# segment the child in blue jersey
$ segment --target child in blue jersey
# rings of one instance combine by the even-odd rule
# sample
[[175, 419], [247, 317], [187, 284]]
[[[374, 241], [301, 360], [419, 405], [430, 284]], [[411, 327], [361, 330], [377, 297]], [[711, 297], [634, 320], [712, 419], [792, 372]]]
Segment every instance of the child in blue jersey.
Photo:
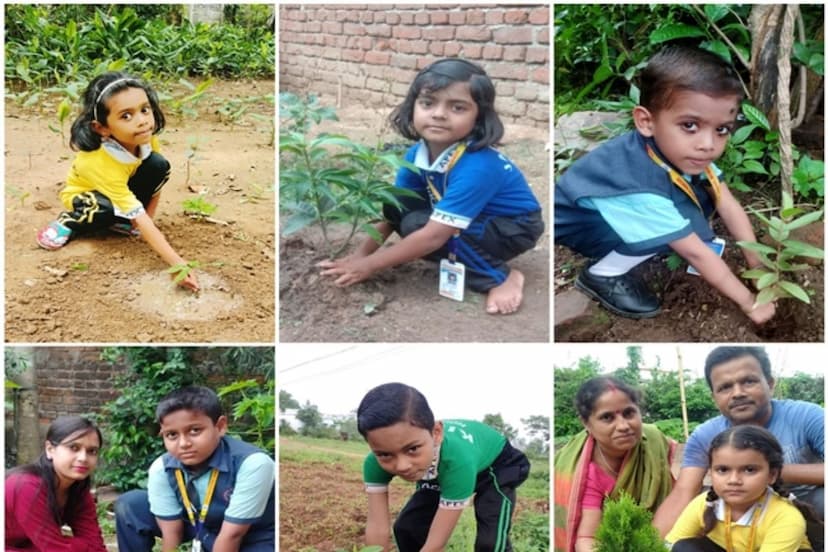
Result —
[[[391, 113], [390, 122], [404, 137], [420, 141], [407, 152], [405, 159], [419, 168], [419, 174], [403, 167], [397, 175], [396, 186], [417, 192], [418, 198], [403, 197], [401, 210], [386, 205], [383, 213], [386, 220], [374, 226], [383, 239], [380, 243], [367, 237], [354, 253], [344, 258], [319, 263], [323, 275], [333, 277], [337, 285], [346, 286], [368, 279], [377, 272], [420, 258], [434, 260], [449, 259], [453, 267], [462, 266], [469, 289], [487, 293], [486, 310], [490, 314], [515, 312], [523, 300], [524, 275], [505, 263], [534, 246], [544, 229], [540, 205], [519, 169], [494, 147], [503, 136], [503, 125], [494, 109], [495, 91], [491, 80], [479, 66], [461, 59], [438, 60], [420, 71], [413, 82], [403, 103]], [[403, 240], [387, 248], [380, 247], [393, 231]], [[455, 281], [458, 287], [464, 282], [462, 276]]]
[[[744, 210], [728, 189], [713, 161], [720, 157], [733, 130], [743, 94], [741, 84], [733, 70], [715, 55], [698, 49], [668, 46], [651, 59], [640, 77], [641, 103], [632, 110], [636, 129], [607, 142], [574, 163], [555, 184], [555, 241], [595, 260], [578, 275], [575, 285], [616, 314], [633, 318], [655, 317], [660, 311], [660, 301], [643, 280], [629, 271], [656, 254], [675, 251], [699, 272], [707, 282], [738, 305], [754, 323], [764, 323], [776, 313], [774, 303], [756, 305], [756, 297], [709, 246], [715, 238], [709, 219], [716, 210], [735, 241], [757, 241]], [[748, 267], [760, 266], [759, 256], [748, 250], [743, 251]]]
[[[71, 145], [78, 153], [72, 164], [65, 187], [60, 193], [60, 199], [66, 210], [37, 233], [37, 243], [45, 249], [56, 250], [66, 245], [75, 236], [108, 229], [115, 232], [142, 237], [162, 259], [172, 267], [186, 262], [172, 247], [153, 221], [163, 187], [169, 178], [170, 164], [159, 152], [159, 143], [156, 136], [165, 127], [165, 118], [154, 90], [145, 83], [125, 73], [107, 72], [93, 79], [83, 94], [83, 110], [71, 126]], [[178, 285], [198, 292], [199, 286], [195, 275], [192, 271]]]
[[824, 536], [824, 524], [810, 505], [799, 500], [782, 487], [783, 449], [771, 432], [755, 425], [739, 425], [722, 432], [713, 439], [708, 452], [712, 489], [699, 495], [685, 508], [666, 538], [672, 552], [719, 552], [732, 551], [755, 552], [793, 552], [823, 550]]
[[147, 490], [132, 490], [120, 496], [116, 504], [116, 528], [119, 550], [123, 552], [151, 552], [156, 537], [161, 537], [162, 551], [175, 551], [182, 542], [193, 541], [193, 550], [206, 551], [272, 552], [275, 548], [275, 470], [273, 460], [263, 451], [252, 445], [226, 436], [227, 422], [216, 394], [208, 388], [194, 386], [178, 389], [167, 395], [157, 406], [156, 416], [167, 453], [155, 460], [149, 469]]
[[358, 429], [371, 449], [364, 462], [364, 478], [368, 499], [366, 545], [378, 545], [389, 551], [391, 525], [388, 496], [388, 484], [395, 475], [417, 484], [417, 489], [393, 523], [393, 535], [397, 549], [402, 552], [437, 551], [444, 549], [464, 508], [473, 503], [477, 527], [475, 546], [477, 552], [511, 550], [509, 535], [517, 488], [528, 476], [530, 465], [525, 455], [512, 447], [504, 436], [483, 423], [467, 420], [436, 421], [424, 396], [414, 388], [401, 383], [387, 383], [368, 391], [357, 411]]

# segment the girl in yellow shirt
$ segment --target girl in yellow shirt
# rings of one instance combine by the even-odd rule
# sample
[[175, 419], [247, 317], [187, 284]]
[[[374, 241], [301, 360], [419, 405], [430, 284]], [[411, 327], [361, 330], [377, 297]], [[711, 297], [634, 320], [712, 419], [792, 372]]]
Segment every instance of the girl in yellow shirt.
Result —
[[[59, 194], [66, 211], [37, 234], [37, 242], [43, 248], [53, 250], [63, 247], [74, 235], [108, 229], [118, 232], [141, 236], [171, 267], [186, 262], [172, 247], [153, 221], [162, 188], [169, 178], [170, 164], [160, 153], [156, 136], [164, 127], [165, 119], [156, 94], [146, 83], [121, 72], [107, 72], [95, 78], [83, 94], [83, 111], [73, 123], [71, 130], [71, 147], [78, 152], [72, 164], [65, 188]], [[196, 292], [200, 287], [192, 270], [179, 284]]]
[[797, 500], [782, 487], [781, 475], [783, 463], [783, 451], [775, 437], [765, 429], [755, 425], [737, 425], [717, 435], [712, 442], [708, 453], [712, 483], [711, 490], [698, 496], [687, 506], [666, 538], [672, 552], [775, 552], [823, 551], [824, 525], [811, 506]]

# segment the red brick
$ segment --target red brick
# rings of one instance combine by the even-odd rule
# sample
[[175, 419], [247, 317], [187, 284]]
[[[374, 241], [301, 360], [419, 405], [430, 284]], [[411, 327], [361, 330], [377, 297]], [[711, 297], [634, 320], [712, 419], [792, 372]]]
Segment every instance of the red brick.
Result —
[[400, 20], [401, 24], [406, 25], [410, 25], [414, 24], [414, 14], [413, 14], [409, 12], [404, 12], [400, 13]]
[[413, 26], [397, 26], [392, 29], [392, 36], [396, 38], [405, 39], [419, 39], [422, 33], [419, 27]]
[[418, 40], [414, 41], [410, 41], [410, 45], [413, 53], [420, 54], [424, 54], [428, 53], [428, 48], [429, 42], [422, 40]]
[[286, 21], [284, 24], [284, 29], [289, 31], [298, 32], [303, 32], [306, 26], [299, 22], [295, 21]]
[[529, 16], [526, 10], [520, 9], [515, 10], [507, 10], [504, 15], [504, 22], [508, 24], [522, 24], [528, 22]]
[[338, 48], [345, 48], [347, 45], [347, 38], [343, 35], [319, 35], [323, 40], [324, 46], [330, 46]]
[[429, 24], [430, 20], [430, 15], [426, 12], [419, 12], [414, 15], [414, 23], [418, 25], [425, 25]]
[[549, 72], [548, 67], [540, 67], [532, 71], [531, 79], [535, 82], [540, 82], [538, 83], [548, 84], [549, 80]]
[[503, 47], [499, 45], [488, 44], [483, 47], [482, 56], [483, 59], [492, 60], [501, 60], [503, 53]]
[[366, 26], [366, 30], [367, 34], [371, 36], [388, 37], [392, 37], [392, 26], [385, 24], [374, 24], [372, 25]]
[[515, 98], [525, 101], [535, 101], [538, 97], [538, 86], [530, 83], [523, 83], [515, 87]]
[[326, 59], [340, 59], [340, 50], [336, 48], [325, 48], [322, 53], [322, 57]]
[[322, 29], [322, 24], [318, 21], [310, 21], [306, 23], [305, 32], [316, 33], [320, 33]]
[[444, 45], [444, 55], [447, 57], [455, 57], [460, 53], [461, 49], [461, 45], [457, 42], [449, 42]]
[[529, 72], [526, 66], [522, 65], [502, 63], [497, 64], [492, 64], [487, 72], [493, 78], [497, 79], [499, 78], [517, 80], [526, 80], [529, 76]]
[[538, 103], [529, 103], [527, 106], [526, 116], [534, 121], [546, 123], [550, 120], [550, 110], [548, 104]]
[[322, 26], [322, 32], [328, 34], [342, 34], [342, 29], [343, 27], [341, 23], [335, 22], [325, 22]]
[[395, 13], [387, 13], [385, 18], [385, 22], [390, 25], [395, 25], [400, 23], [400, 18], [399, 14]]
[[504, 11], [497, 9], [486, 11], [485, 24], [490, 25], [498, 25], [503, 23], [504, 17]]
[[445, 24], [449, 22], [449, 13], [445, 11], [430, 12], [430, 23], [433, 25], [441, 25]]
[[531, 46], [527, 47], [526, 54], [526, 62], [531, 63], [546, 63], [548, 59], [549, 51], [548, 47], [541, 47]]
[[531, 10], [529, 14], [529, 23], [535, 25], [547, 25], [549, 22], [549, 7], [538, 7]]
[[526, 103], [515, 99], [506, 97], [508, 98], [498, 98], [495, 103], [496, 111], [500, 114], [515, 116], [521, 116], [525, 114], [526, 110]]
[[386, 14], [383, 12], [375, 12], [373, 15], [373, 22], [378, 23], [382, 23], [386, 22]]
[[444, 41], [454, 39], [455, 31], [454, 27], [448, 26], [441, 26], [439, 27], [426, 28], [422, 29], [422, 38], [429, 40], [437, 40]]
[[478, 10], [470, 10], [466, 12], [466, 24], [473, 25], [480, 25], [485, 23], [485, 12], [482, 10], [476, 9]]
[[504, 27], [495, 29], [493, 33], [494, 41], [501, 44], [527, 44], [533, 42], [533, 28], [528, 26], [523, 26], [519, 27]]
[[360, 24], [356, 23], [349, 23], [343, 23], [343, 33], [347, 35], [357, 36], [361, 36], [366, 34], [364, 26]]
[[454, 25], [464, 25], [466, 21], [465, 18], [465, 12], [449, 12], [449, 24]]
[[513, 96], [515, 92], [515, 88], [514, 84], [510, 81], [498, 80], [500, 81], [495, 82], [496, 93], [497, 97], [506, 97]]
[[488, 27], [479, 26], [473, 27], [464, 26], [456, 28], [456, 39], [462, 41], [478, 41], [487, 42], [491, 40], [492, 33]]
[[439, 41], [434, 41], [429, 44], [429, 53], [436, 56], [444, 56], [444, 43]]
[[365, 52], [365, 63], [369, 63], [373, 65], [388, 65], [388, 62], [391, 61], [391, 52], [373, 52]]
[[391, 56], [390, 65], [394, 67], [398, 67], [408, 69], [416, 69], [416, 58], [406, 55], [395, 54]]
[[506, 46], [503, 51], [503, 60], [508, 61], [524, 61], [526, 52], [526, 46]]
[[480, 59], [482, 55], [483, 47], [482, 45], [474, 44], [465, 44], [463, 48], [463, 53], [465, 57], [473, 59]]
[[363, 11], [359, 13], [359, 21], [363, 23], [370, 23], [374, 22], [375, 16], [374, 12], [367, 11]]
[[545, 26], [540, 29], [537, 36], [537, 42], [541, 44], [549, 44], [549, 27]]
[[369, 37], [360, 37], [357, 43], [357, 47], [363, 50], [374, 50], [375, 48], [373, 39]]

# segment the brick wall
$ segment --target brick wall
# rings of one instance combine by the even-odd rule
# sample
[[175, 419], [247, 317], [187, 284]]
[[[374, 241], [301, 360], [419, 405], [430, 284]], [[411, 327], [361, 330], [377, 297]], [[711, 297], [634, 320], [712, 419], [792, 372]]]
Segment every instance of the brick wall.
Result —
[[496, 108], [504, 123], [517, 123], [547, 128], [549, 120], [549, 5], [384, 5], [284, 5], [280, 6], [279, 39], [280, 89], [297, 93], [333, 94], [344, 106], [350, 102], [391, 107], [401, 102], [418, 69], [441, 57], [461, 57], [480, 63], [494, 81], [497, 94]]
[[125, 370], [125, 366], [113, 365], [100, 359], [101, 349], [92, 347], [39, 347], [34, 349], [32, 358], [36, 376], [35, 383], [37, 390], [38, 414], [41, 425], [46, 426], [59, 415], [80, 415], [96, 411], [105, 403], [117, 397], [118, 393], [113, 386], [113, 378]]

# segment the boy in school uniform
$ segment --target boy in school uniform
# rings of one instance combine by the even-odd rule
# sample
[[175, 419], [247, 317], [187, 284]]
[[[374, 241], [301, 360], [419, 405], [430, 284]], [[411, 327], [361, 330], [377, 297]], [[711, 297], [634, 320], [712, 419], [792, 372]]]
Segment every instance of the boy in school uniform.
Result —
[[[735, 126], [743, 95], [741, 84], [734, 72], [717, 55], [698, 49], [669, 46], [651, 58], [641, 77], [641, 103], [632, 110], [636, 129], [603, 144], [573, 164], [555, 184], [555, 241], [593, 260], [578, 276], [574, 285], [618, 315], [639, 319], [659, 315], [661, 302], [644, 281], [630, 271], [656, 254], [674, 251], [686, 260], [708, 283], [741, 308], [745, 315], [758, 325], [767, 321], [776, 313], [774, 303], [758, 305], [755, 296], [713, 250], [719, 245], [709, 220], [716, 211], [735, 240], [757, 241], [746, 213], [728, 189], [713, 161], [720, 157]], [[749, 268], [760, 266], [759, 256], [748, 250], [742, 252]]]
[[273, 460], [263, 451], [252, 445], [226, 436], [227, 422], [216, 394], [208, 388], [192, 386], [173, 391], [160, 402], [156, 410], [156, 416], [167, 452], [153, 462], [149, 469], [148, 490], [132, 490], [121, 496], [116, 503], [116, 528], [119, 550], [123, 552], [151, 552], [156, 537], [162, 538], [162, 552], [173, 552], [182, 542], [193, 541], [192, 550], [196, 552], [272, 552], [275, 548], [275, 466]]

